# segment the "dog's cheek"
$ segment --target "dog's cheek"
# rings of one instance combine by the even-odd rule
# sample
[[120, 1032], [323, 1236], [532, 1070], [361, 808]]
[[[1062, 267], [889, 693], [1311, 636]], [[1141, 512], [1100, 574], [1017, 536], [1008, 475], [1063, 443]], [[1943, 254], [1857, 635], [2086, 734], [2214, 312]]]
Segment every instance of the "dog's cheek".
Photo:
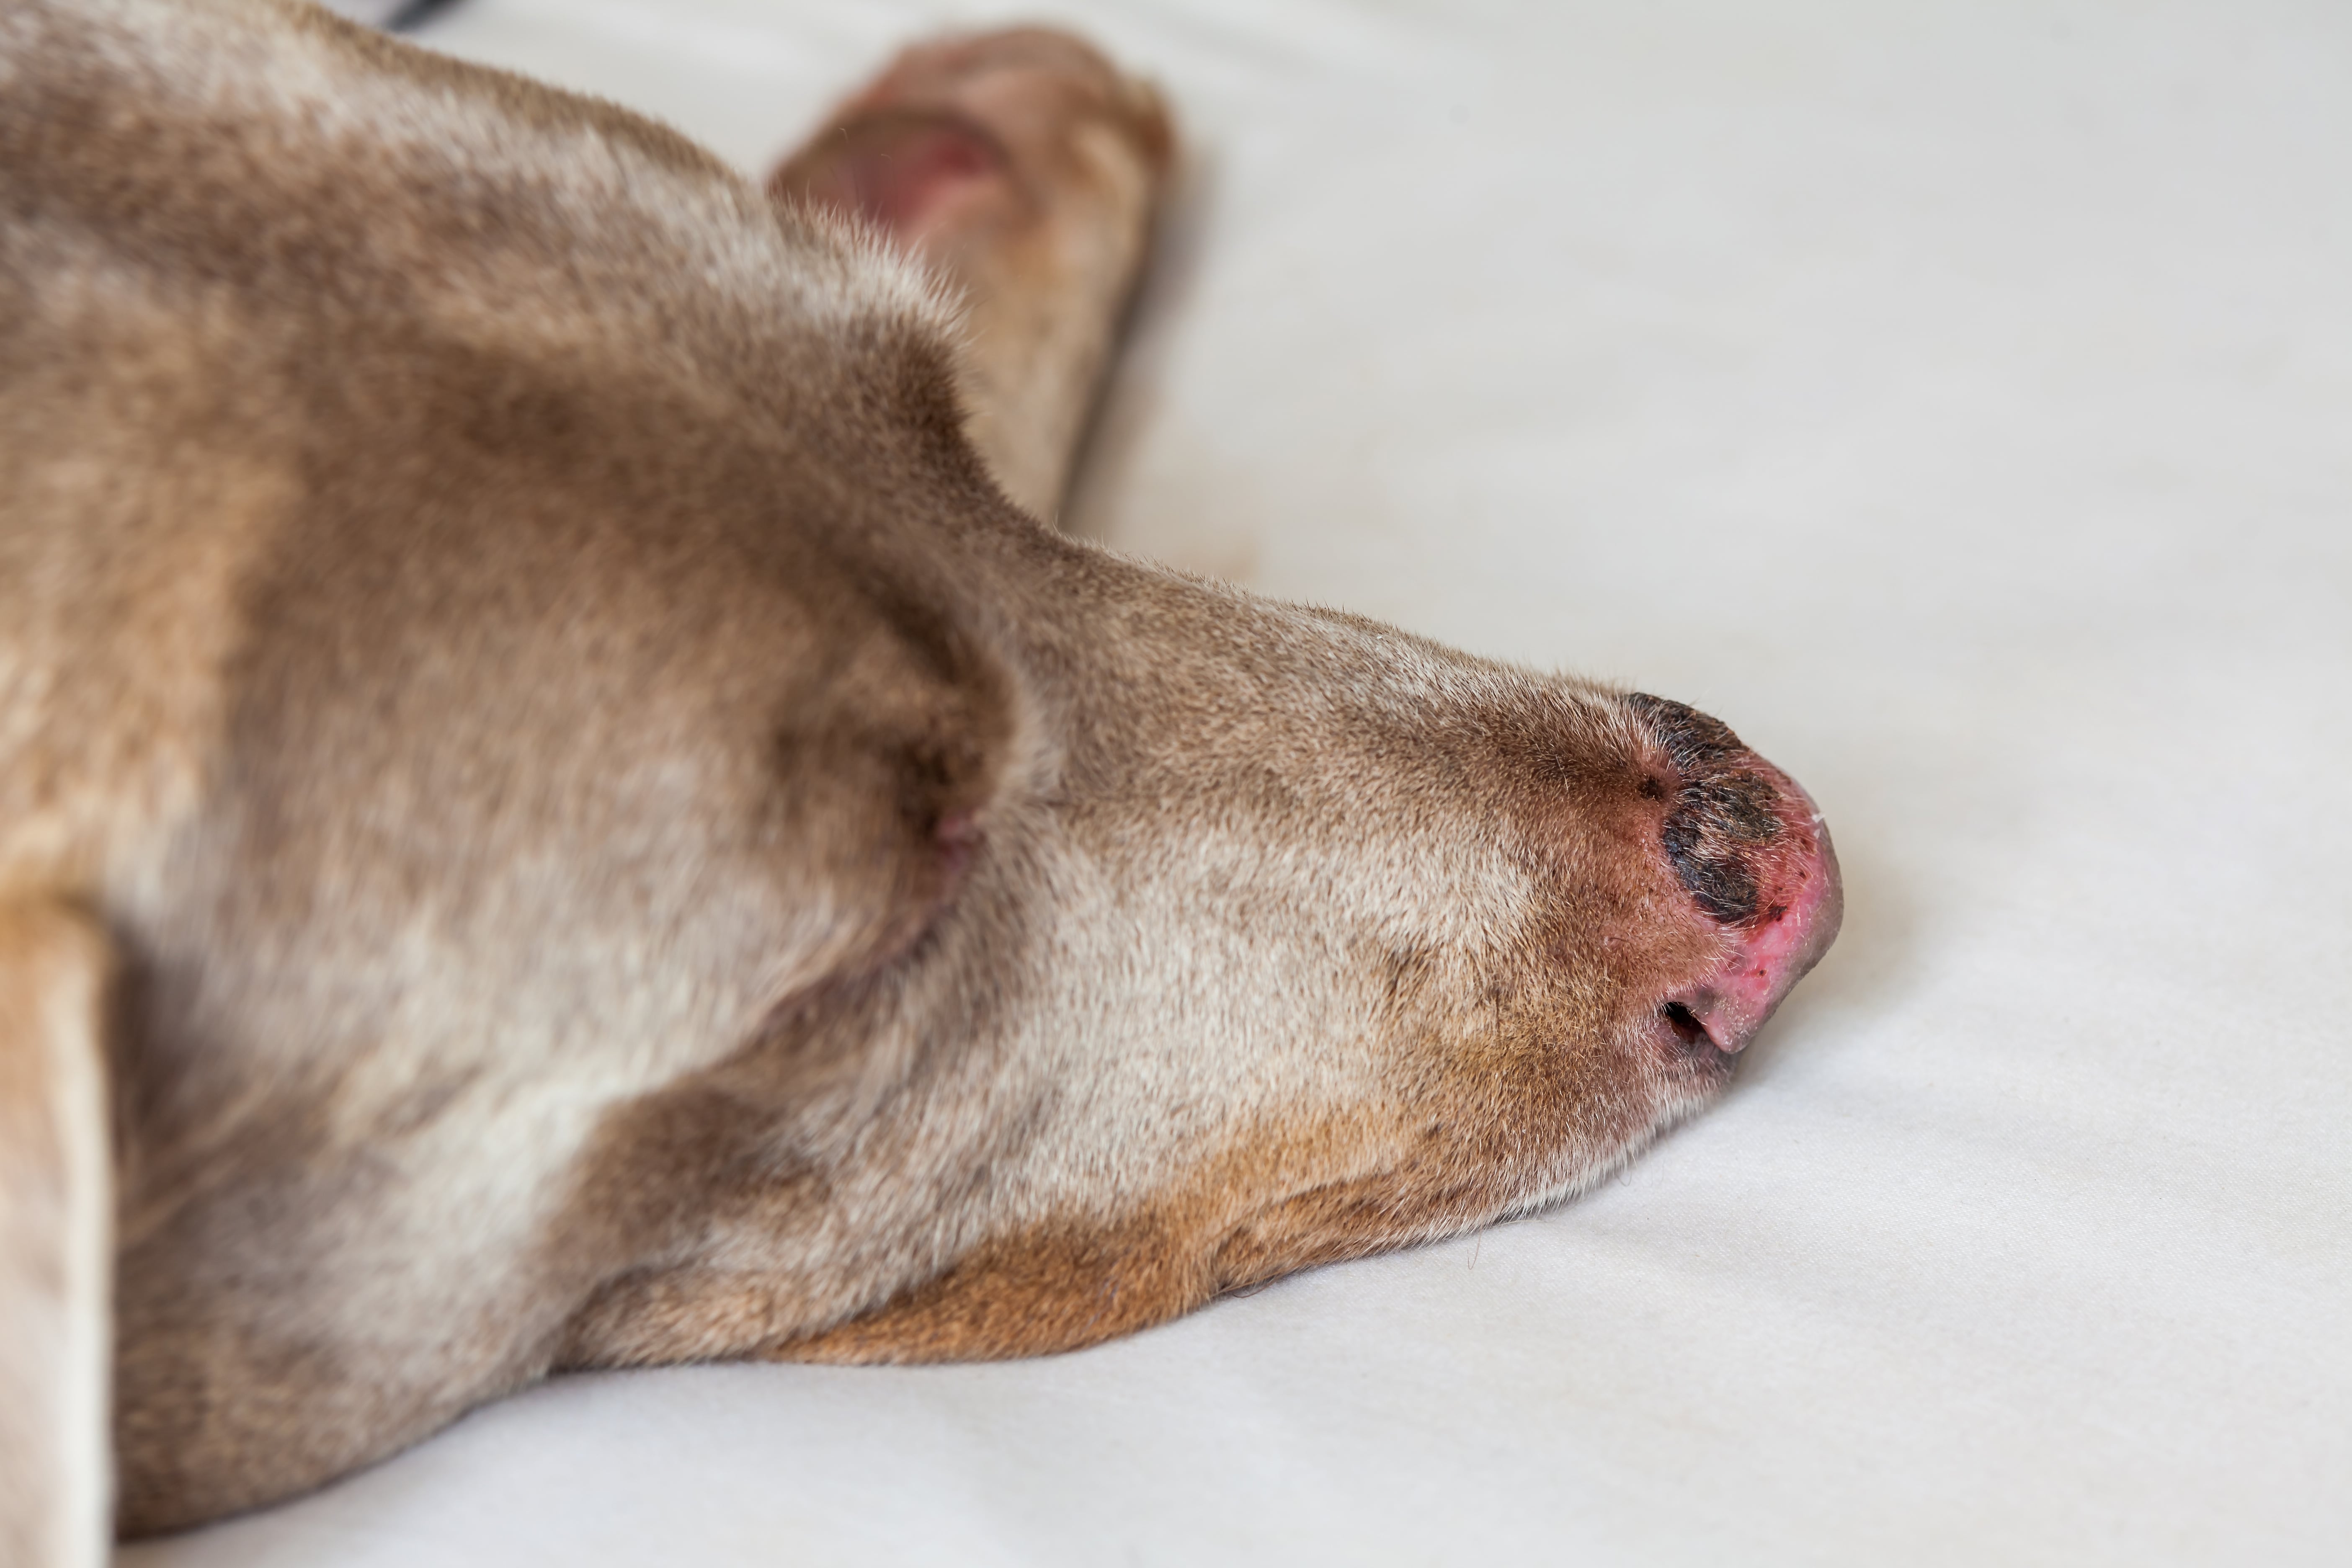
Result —
[[1581, 1184], [1640, 1145], [1658, 1121], [1654, 1064], [1610, 1027], [1608, 1004], [1583, 977], [1557, 970], [1558, 949], [1532, 942], [1507, 961], [1516, 978], [1458, 994], [1443, 964], [1411, 965], [1420, 981], [1391, 987], [1392, 1010], [1375, 1026], [1389, 1040], [1381, 1086], [1357, 1081], [1318, 1104], [1290, 1104], [1233, 1127], [1212, 1147], [1180, 1155], [1118, 1213], [1054, 1215], [985, 1241], [942, 1271], [857, 1319], [762, 1351], [776, 1359], [838, 1363], [908, 1363], [1004, 1358], [1068, 1351], [1141, 1330], [1289, 1273], [1457, 1234]]

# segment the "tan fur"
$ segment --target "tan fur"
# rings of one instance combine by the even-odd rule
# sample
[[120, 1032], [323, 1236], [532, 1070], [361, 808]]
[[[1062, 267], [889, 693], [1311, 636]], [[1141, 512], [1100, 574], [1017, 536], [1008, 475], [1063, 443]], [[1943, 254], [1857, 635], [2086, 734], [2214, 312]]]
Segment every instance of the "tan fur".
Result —
[[[1834, 931], [1833, 864], [1803, 796], [1710, 721], [1654, 700], [1475, 660], [1354, 617], [1261, 601], [1064, 538], [1006, 498], [1058, 495], [1169, 160], [1165, 117], [1082, 46], [1021, 33], [919, 50], [844, 115], [965, 115], [1006, 159], [887, 237], [825, 211], [823, 158], [787, 163], [777, 203], [674, 135], [614, 110], [407, 49], [283, 0], [20, 0], [0, 21], [0, 897], [89, 909], [122, 963], [104, 1048], [120, 1114], [115, 1435], [122, 1528], [166, 1530], [316, 1486], [553, 1368], [748, 1354], [853, 1361], [1036, 1353], [1138, 1329], [1285, 1270], [1451, 1233], [1579, 1191], [1720, 1089], [1729, 1057], [1668, 1026], [1789, 905], [1699, 911], [1693, 889], [1796, 888], [1822, 909], [1790, 983]], [[38, 1260], [0, 1266], [0, 1309], [41, 1310]], [[32, 1007], [64, 968], [9, 968], [0, 1004]], [[0, 1469], [39, 1438], [0, 1430]]]

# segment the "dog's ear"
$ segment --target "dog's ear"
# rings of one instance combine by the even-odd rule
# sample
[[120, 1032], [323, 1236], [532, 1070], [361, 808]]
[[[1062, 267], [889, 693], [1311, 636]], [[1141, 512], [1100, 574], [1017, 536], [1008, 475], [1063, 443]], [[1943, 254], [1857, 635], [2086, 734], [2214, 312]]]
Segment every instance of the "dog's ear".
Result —
[[106, 1561], [110, 1531], [108, 1394], [112, 1238], [112, 1179], [102, 1033], [111, 952], [105, 937], [85, 920], [54, 904], [0, 901], [0, 1565], [13, 1568], [96, 1568]]

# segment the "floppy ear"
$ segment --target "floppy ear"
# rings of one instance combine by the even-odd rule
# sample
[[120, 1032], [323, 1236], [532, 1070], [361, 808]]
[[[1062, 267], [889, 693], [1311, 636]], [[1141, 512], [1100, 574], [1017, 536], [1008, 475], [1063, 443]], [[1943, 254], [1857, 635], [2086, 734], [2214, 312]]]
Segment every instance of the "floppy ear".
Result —
[[108, 1392], [111, 1346], [112, 1183], [102, 1032], [110, 952], [106, 939], [88, 921], [55, 904], [0, 902], [0, 1568], [100, 1568], [111, 1537]]

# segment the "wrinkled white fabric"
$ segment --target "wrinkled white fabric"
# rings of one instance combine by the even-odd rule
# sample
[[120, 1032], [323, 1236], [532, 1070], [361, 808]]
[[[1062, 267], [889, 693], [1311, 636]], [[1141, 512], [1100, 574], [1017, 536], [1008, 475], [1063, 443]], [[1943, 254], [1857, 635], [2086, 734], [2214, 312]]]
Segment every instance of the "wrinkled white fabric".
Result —
[[1070, 520], [1125, 548], [1381, 616], [1482, 652], [1612, 676], [1714, 710], [1809, 786], [1831, 821], [1850, 883], [1844, 937], [1755, 1046], [1728, 1100], [1588, 1200], [1475, 1239], [1310, 1274], [1102, 1350], [1026, 1364], [881, 1371], [732, 1366], [559, 1380], [293, 1506], [122, 1553], [124, 1568], [678, 1563], [2312, 1563], [2352, 1562], [2352, 1189], [2347, 1163], [2352, 837], [2352, 10], [2283, 0], [1461, 5], [1458, 0], [463, 0], [422, 40], [641, 107], [758, 168], [899, 41], [947, 21], [1042, 16], [1076, 22], [1171, 91], [1195, 159]]

